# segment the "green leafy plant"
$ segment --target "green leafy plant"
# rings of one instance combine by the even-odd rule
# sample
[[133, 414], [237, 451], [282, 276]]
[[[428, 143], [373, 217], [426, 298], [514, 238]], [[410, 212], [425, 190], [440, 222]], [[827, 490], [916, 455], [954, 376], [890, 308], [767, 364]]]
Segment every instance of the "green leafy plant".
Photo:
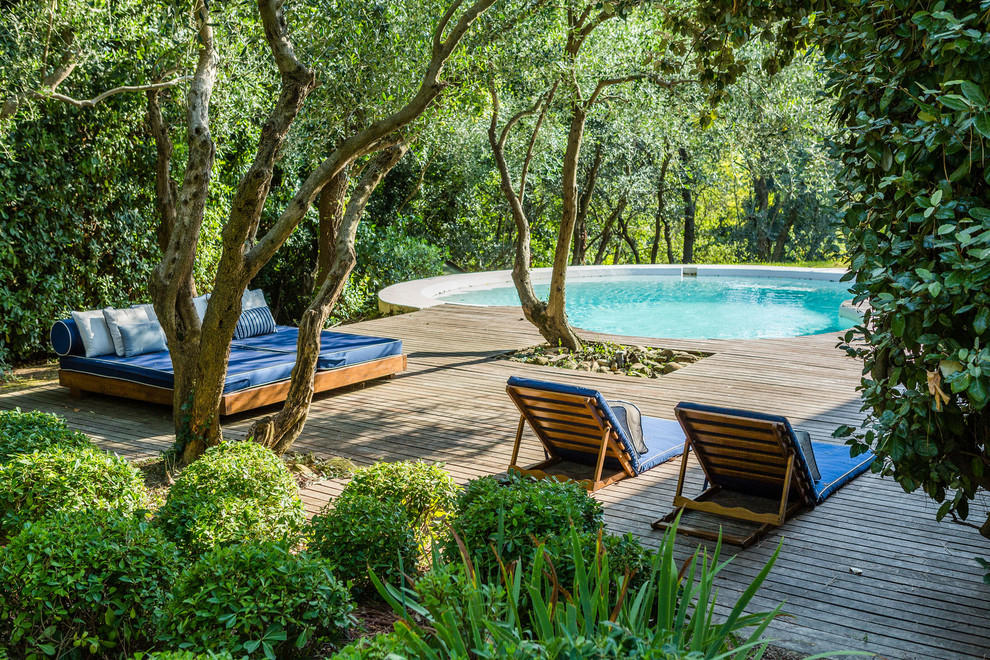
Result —
[[579, 533], [572, 529], [569, 534], [575, 579], [573, 591], [562, 590], [555, 578], [557, 568], [539, 552], [529, 568], [513, 563], [502, 567], [501, 578], [507, 594], [506, 607], [492, 610], [481, 579], [472, 569], [472, 558], [466, 553], [461, 556], [470, 579], [460, 609], [447, 608], [443, 602], [427, 602], [414, 586], [400, 589], [375, 580], [377, 589], [402, 619], [396, 625], [395, 642], [410, 650], [415, 657], [433, 659], [459, 657], [558, 659], [579, 657], [713, 660], [727, 658], [738, 660], [763, 658], [768, 642], [761, 639], [769, 624], [781, 614], [781, 605], [768, 612], [744, 613], [777, 559], [780, 548], [730, 607], [724, 620], [716, 620], [716, 578], [729, 562], [719, 561], [720, 543], [710, 557], [699, 548], [682, 567], [675, 560], [674, 531], [668, 531], [652, 563], [650, 578], [637, 588], [626, 584], [616, 593], [608, 588], [616, 579], [607, 553], [586, 562]]
[[369, 572], [389, 581], [399, 583], [403, 580], [403, 574], [415, 574], [417, 570], [418, 547], [413, 525], [404, 508], [364, 495], [352, 495], [335, 500], [313, 519], [310, 525], [310, 550], [329, 561], [334, 567], [334, 574], [361, 590], [369, 585]]
[[148, 523], [132, 515], [114, 511], [72, 511], [26, 525], [0, 552], [0, 632], [13, 656], [30, 660], [44, 657], [67, 658], [79, 653], [106, 658], [122, 657], [153, 644], [159, 610], [166, 605], [171, 583], [178, 572], [178, 550]]
[[[458, 499], [451, 527], [474, 556], [478, 571], [482, 576], [493, 577], [499, 572], [499, 561], [508, 562], [530, 555], [536, 542], [564, 534], [571, 526], [580, 533], [596, 533], [601, 528], [603, 512], [601, 504], [589, 496], [583, 488], [574, 482], [551, 479], [538, 480], [528, 477], [512, 474], [503, 480], [492, 477], [483, 477], [470, 482]], [[452, 538], [446, 545], [447, 557], [456, 557], [461, 553], [457, 540]]]
[[250, 542], [211, 550], [179, 575], [165, 611], [162, 640], [171, 648], [200, 653], [211, 651], [227, 651], [236, 657], [255, 658], [304, 658], [317, 644], [338, 639], [342, 633], [354, 624], [351, 614], [354, 607], [346, 587], [333, 576], [330, 562], [306, 553], [294, 554], [286, 543]]
[[204, 456], [183, 470], [158, 512], [157, 522], [169, 537], [188, 553], [197, 554], [219, 545], [235, 543], [247, 540], [295, 540], [305, 523], [304, 509], [294, 478], [283, 462], [268, 449], [252, 442], [228, 442], [209, 449]]
[[39, 411], [23, 412], [18, 408], [11, 411], [0, 411], [0, 463], [4, 463], [14, 456], [33, 452], [52, 447], [87, 447], [93, 444], [85, 434], [69, 429], [64, 420], [56, 415]]
[[402, 658], [412, 657], [411, 651], [396, 633], [385, 633], [359, 639], [348, 645], [332, 656], [332, 660], [390, 660], [397, 657]]
[[111, 508], [131, 513], [144, 505], [146, 493], [140, 473], [126, 461], [113, 454], [100, 451], [93, 446], [64, 448], [56, 446], [45, 450], [16, 455], [0, 466], [0, 531], [12, 535], [24, 522], [35, 521], [56, 512], [92, 509], [106, 510]]
[[403, 508], [416, 529], [429, 539], [435, 529], [436, 524], [453, 509], [459, 488], [441, 464], [430, 464], [420, 461], [404, 461], [400, 462], [379, 462], [369, 467], [356, 470], [351, 480], [341, 494], [342, 498], [358, 495], [371, 497], [389, 505]]

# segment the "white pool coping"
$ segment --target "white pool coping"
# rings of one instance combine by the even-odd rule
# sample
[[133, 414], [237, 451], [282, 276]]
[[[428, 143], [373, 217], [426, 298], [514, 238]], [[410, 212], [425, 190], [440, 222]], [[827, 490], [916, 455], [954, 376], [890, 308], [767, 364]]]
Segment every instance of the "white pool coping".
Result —
[[[818, 268], [774, 267], [754, 265], [677, 265], [570, 266], [566, 269], [568, 282], [600, 278], [658, 276], [683, 277], [729, 277], [778, 278], [838, 281], [847, 270], [840, 268]], [[440, 276], [395, 284], [379, 292], [379, 309], [385, 313], [400, 313], [433, 307], [443, 304], [461, 304], [436, 299], [441, 295], [463, 290], [474, 290], [513, 286], [510, 269]], [[530, 271], [534, 285], [550, 282], [552, 268], [537, 268]]]

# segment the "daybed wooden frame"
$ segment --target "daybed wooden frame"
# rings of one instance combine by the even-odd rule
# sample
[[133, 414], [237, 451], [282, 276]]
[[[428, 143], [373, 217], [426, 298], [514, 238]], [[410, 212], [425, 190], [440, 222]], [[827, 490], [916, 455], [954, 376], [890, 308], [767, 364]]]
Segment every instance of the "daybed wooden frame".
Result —
[[[510, 385], [505, 389], [521, 413], [510, 463], [507, 470], [541, 479], [549, 477], [576, 481], [588, 491], [593, 492], [627, 477], [633, 477], [637, 474], [620, 444], [618, 434], [600, 412], [594, 398], [573, 394], [557, 393], [539, 389]], [[545, 470], [565, 460], [557, 453], [559, 448], [588, 454], [597, 457], [592, 479], [573, 479], [559, 475], [548, 474]], [[517, 464], [523, 430], [527, 421], [542, 444], [547, 455], [545, 460], [527, 467], [522, 467]], [[606, 456], [616, 459], [621, 467], [621, 471], [603, 478], [602, 473]]]
[[[59, 384], [69, 389], [70, 396], [81, 397], [88, 393], [102, 394], [159, 404], [173, 405], [173, 389], [131, 382], [114, 378], [59, 369]], [[389, 377], [407, 368], [407, 355], [402, 354], [315, 373], [314, 388], [316, 393], [324, 392], [378, 378]], [[225, 416], [285, 401], [291, 382], [288, 379], [223, 395], [220, 407], [220, 415]]]
[[[788, 433], [786, 425], [777, 421], [768, 421], [720, 413], [683, 409], [678, 407], [675, 411], [686, 437], [674, 502], [675, 510], [652, 524], [653, 529], [667, 529], [683, 510], [692, 510], [732, 519], [761, 524], [746, 536], [730, 533], [721, 534], [724, 541], [744, 547], [749, 546], [802, 509], [810, 498], [806, 485], [796, 472], [796, 453], [787, 439]], [[710, 500], [723, 490], [718, 484], [720, 475], [746, 479], [780, 489], [779, 504], [776, 513], [760, 513], [744, 507], [727, 507]], [[693, 499], [682, 496], [689, 454], [692, 449], [695, 453], [709, 484], [713, 484]], [[717, 540], [719, 532], [686, 524], [682, 518], [677, 528], [678, 532], [710, 540]], [[792, 492], [798, 496], [793, 503], [789, 503]]]

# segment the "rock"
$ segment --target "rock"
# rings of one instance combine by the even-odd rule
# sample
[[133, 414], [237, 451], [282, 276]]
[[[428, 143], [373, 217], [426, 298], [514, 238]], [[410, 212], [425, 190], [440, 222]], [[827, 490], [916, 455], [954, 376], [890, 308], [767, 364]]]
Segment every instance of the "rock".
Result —
[[683, 368], [683, 365], [676, 362], [672, 362], [665, 365], [662, 370], [662, 374], [668, 374]]
[[624, 367], [627, 362], [628, 355], [626, 351], [622, 350], [615, 352], [613, 359], [616, 366], [620, 369]]
[[588, 372], [592, 371], [592, 364], [586, 360], [582, 362], [578, 363], [576, 369], [579, 371], [583, 371]]
[[658, 349], [657, 353], [663, 360], [668, 360], [672, 358], [674, 354], [670, 349]]
[[643, 372], [648, 371], [648, 367], [644, 364], [640, 362], [637, 362], [630, 365], [629, 369], [632, 371]]
[[533, 361], [535, 364], [544, 366], [549, 365], [550, 361], [545, 357], [541, 356], [537, 356]]
[[688, 364], [697, 362], [699, 358], [696, 356], [688, 354], [680, 354], [673, 357], [673, 360], [675, 363]]
[[572, 359], [567, 359], [556, 364], [562, 368], [569, 369], [575, 369], [577, 366], [577, 362]]
[[654, 369], [662, 368], [662, 364], [654, 360], [647, 359], [642, 362], [649, 368]]

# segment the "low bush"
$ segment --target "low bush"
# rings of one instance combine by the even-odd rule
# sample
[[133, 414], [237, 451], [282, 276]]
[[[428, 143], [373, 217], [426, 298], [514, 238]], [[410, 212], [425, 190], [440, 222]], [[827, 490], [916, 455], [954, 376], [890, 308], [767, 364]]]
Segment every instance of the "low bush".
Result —
[[410, 519], [403, 508], [363, 495], [353, 495], [338, 498], [313, 519], [310, 528], [310, 550], [329, 561], [334, 567], [335, 575], [350, 582], [360, 591], [369, 585], [369, 571], [386, 581], [398, 584], [403, 582], [402, 574], [416, 574], [418, 549], [416, 538]]
[[304, 510], [295, 479], [281, 460], [267, 448], [252, 442], [230, 442], [211, 448], [199, 459], [183, 470], [169, 492], [164, 505], [158, 510], [157, 522], [169, 537], [188, 553], [195, 555], [218, 546], [251, 540], [294, 541], [305, 524]]
[[356, 470], [351, 480], [341, 494], [342, 498], [358, 495], [368, 496], [387, 504], [404, 508], [414, 526], [428, 535], [433, 531], [436, 523], [452, 510], [459, 490], [453, 479], [440, 464], [431, 464], [420, 461], [403, 461], [399, 462], [379, 462], [369, 467]]
[[343, 648], [331, 657], [332, 660], [391, 660], [395, 658], [407, 658], [416, 657], [412, 650], [404, 642], [400, 636], [395, 633], [385, 633], [359, 639]]
[[176, 580], [172, 599], [167, 606], [163, 624], [163, 641], [171, 648], [200, 653], [211, 651], [226, 651], [239, 658], [303, 658], [315, 645], [339, 639], [341, 633], [353, 625], [353, 604], [346, 587], [333, 576], [329, 562], [306, 553], [293, 554], [287, 544], [252, 542], [213, 549], [182, 572]]
[[158, 613], [167, 602], [172, 581], [178, 571], [178, 550], [143, 520], [117, 511], [61, 513], [40, 522], [29, 523], [0, 550], [0, 636], [7, 642], [12, 658], [70, 657], [75, 647], [89, 656], [116, 658], [150, 647], [154, 640]]
[[55, 415], [38, 411], [22, 412], [18, 409], [11, 411], [0, 411], [0, 464], [5, 463], [18, 454], [25, 454], [54, 447], [73, 448], [92, 446], [90, 439], [84, 434], [68, 428], [64, 420]]
[[[535, 546], [534, 540], [544, 540], [564, 534], [572, 528], [581, 533], [596, 533], [602, 527], [602, 505], [589, 496], [583, 488], [574, 482], [550, 479], [538, 480], [516, 474], [500, 480], [490, 476], [471, 481], [458, 499], [452, 524], [453, 529], [472, 555], [479, 573], [488, 580], [499, 572], [498, 559], [507, 562], [529, 556]], [[450, 539], [446, 548], [446, 557], [456, 560], [460, 553], [456, 539]]]
[[55, 447], [27, 454], [19, 454], [0, 465], [0, 533], [13, 534], [24, 522], [35, 521], [56, 512], [85, 510], [118, 510], [131, 513], [144, 505], [146, 493], [140, 473], [124, 459], [91, 447]]

